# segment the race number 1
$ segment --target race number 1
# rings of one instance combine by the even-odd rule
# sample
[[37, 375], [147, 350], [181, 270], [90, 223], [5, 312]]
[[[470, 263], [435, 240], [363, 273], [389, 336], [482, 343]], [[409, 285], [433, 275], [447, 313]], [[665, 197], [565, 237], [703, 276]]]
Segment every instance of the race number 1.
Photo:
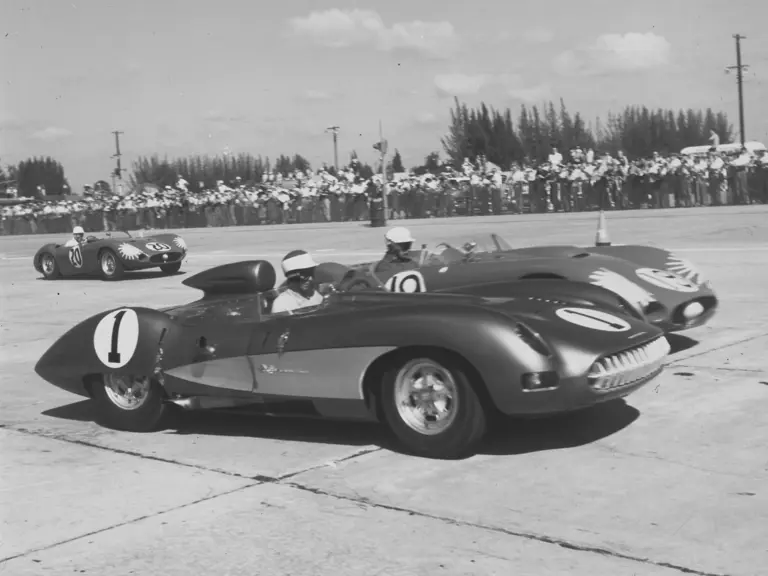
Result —
[[391, 292], [404, 293], [420, 293], [426, 291], [426, 285], [423, 275], [417, 271], [405, 271], [396, 274], [389, 279], [384, 286]]
[[134, 310], [126, 308], [111, 312], [102, 318], [94, 331], [94, 349], [100, 361], [109, 368], [119, 368], [126, 365], [132, 359], [137, 346], [139, 329], [138, 318]]

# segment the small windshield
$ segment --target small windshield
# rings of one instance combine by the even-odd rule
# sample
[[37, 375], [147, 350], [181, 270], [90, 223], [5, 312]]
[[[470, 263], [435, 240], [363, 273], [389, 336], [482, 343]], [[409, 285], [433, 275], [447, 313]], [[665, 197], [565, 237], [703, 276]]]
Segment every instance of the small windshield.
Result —
[[490, 253], [512, 250], [512, 246], [501, 237], [494, 233], [489, 234], [480, 234], [454, 242], [444, 242], [437, 245], [434, 250], [429, 250], [425, 265], [429, 265], [430, 261], [433, 263], [449, 264], [461, 260], [466, 256], [471, 254]]

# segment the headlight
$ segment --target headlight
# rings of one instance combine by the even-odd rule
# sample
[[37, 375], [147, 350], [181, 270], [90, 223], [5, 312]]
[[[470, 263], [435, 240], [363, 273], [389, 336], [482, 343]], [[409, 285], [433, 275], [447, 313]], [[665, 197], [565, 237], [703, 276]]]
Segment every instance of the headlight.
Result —
[[517, 323], [515, 329], [516, 334], [532, 349], [543, 356], [548, 357], [552, 356], [552, 351], [540, 335], [526, 325], [521, 323]]

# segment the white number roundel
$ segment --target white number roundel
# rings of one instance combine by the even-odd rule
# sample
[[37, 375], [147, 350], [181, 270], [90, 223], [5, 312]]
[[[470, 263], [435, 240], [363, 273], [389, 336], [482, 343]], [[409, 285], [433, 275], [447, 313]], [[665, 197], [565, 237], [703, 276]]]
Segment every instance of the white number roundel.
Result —
[[132, 358], [137, 347], [139, 332], [139, 324], [137, 315], [134, 310], [125, 308], [111, 312], [102, 318], [95, 330], [93, 340], [94, 349], [100, 361], [109, 368], [119, 368], [126, 365]]
[[392, 292], [403, 293], [420, 293], [426, 291], [426, 285], [423, 275], [417, 271], [405, 271], [396, 274], [389, 279], [385, 285], [386, 289]]
[[699, 290], [698, 286], [692, 282], [681, 276], [672, 272], [663, 270], [647, 268], [636, 269], [637, 276], [642, 279], [651, 284], [668, 290], [680, 292], [695, 292]]
[[156, 252], [166, 252], [172, 249], [170, 246], [166, 244], [158, 242], [147, 242], [146, 247]]
[[598, 310], [587, 308], [568, 307], [559, 309], [556, 312], [557, 316], [567, 322], [591, 329], [610, 332], [623, 332], [630, 329], [630, 324], [624, 320], [616, 316]]
[[82, 251], [79, 245], [72, 248], [69, 253], [69, 259], [72, 265], [76, 268], [81, 268], [83, 265]]

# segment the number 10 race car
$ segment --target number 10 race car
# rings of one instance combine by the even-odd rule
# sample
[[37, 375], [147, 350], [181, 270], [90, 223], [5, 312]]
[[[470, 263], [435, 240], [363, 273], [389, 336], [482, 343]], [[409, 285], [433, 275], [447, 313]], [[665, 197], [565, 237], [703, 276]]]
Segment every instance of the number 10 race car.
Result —
[[573, 411], [629, 395], [661, 373], [670, 346], [661, 330], [635, 317], [614, 313], [615, 307], [570, 294], [570, 283], [542, 282], [535, 295], [499, 298], [451, 294], [404, 294], [381, 290], [328, 293], [320, 306], [273, 314], [270, 307], [277, 295], [275, 270], [268, 261], [246, 261], [211, 268], [182, 282], [203, 292], [203, 299], [163, 310], [123, 307], [96, 314], [73, 327], [46, 351], [34, 369], [44, 380], [67, 391], [94, 399], [97, 421], [112, 428], [141, 432], [162, 428], [171, 411], [182, 409], [232, 409], [260, 414], [285, 414], [384, 422], [406, 451], [428, 457], [453, 458], [471, 454], [485, 433], [490, 418], [503, 415], [542, 415]]
[[72, 246], [51, 243], [41, 247], [35, 255], [33, 261], [34, 268], [50, 280], [62, 277], [99, 275], [105, 280], [117, 280], [123, 277], [125, 271], [158, 268], [164, 273], [171, 274], [178, 272], [187, 252], [187, 246], [182, 237], [174, 234], [162, 234], [141, 238], [134, 238], [126, 231], [127, 238], [113, 238], [109, 232], [103, 239], [88, 235], [83, 243]]

